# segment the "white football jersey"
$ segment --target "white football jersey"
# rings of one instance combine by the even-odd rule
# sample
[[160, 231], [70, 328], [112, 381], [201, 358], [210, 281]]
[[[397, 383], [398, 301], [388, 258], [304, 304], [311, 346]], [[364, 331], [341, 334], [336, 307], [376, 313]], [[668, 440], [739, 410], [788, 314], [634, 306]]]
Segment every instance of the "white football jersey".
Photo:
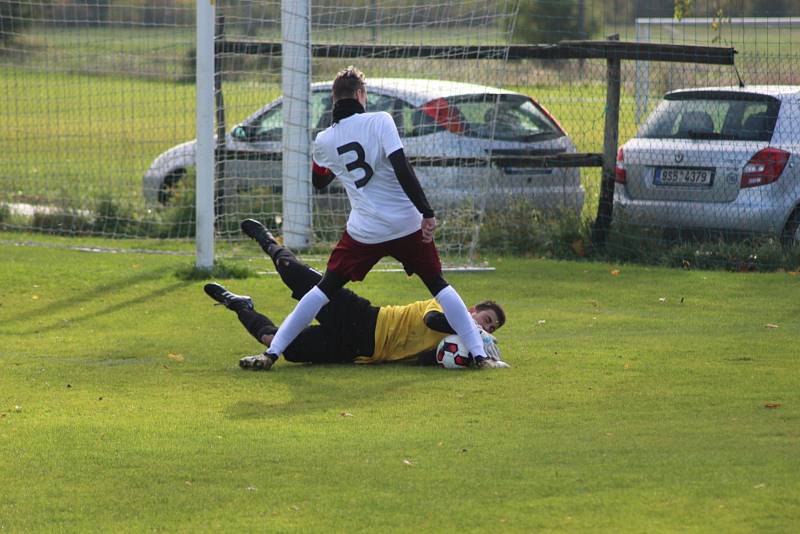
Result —
[[347, 223], [347, 232], [354, 240], [368, 244], [380, 243], [408, 235], [420, 229], [422, 216], [403, 190], [387, 156], [403, 147], [395, 124], [391, 116], [385, 112], [355, 114], [341, 120], [318, 134], [314, 142], [313, 157], [315, 163], [330, 170], [343, 183], [351, 205], [351, 210]]

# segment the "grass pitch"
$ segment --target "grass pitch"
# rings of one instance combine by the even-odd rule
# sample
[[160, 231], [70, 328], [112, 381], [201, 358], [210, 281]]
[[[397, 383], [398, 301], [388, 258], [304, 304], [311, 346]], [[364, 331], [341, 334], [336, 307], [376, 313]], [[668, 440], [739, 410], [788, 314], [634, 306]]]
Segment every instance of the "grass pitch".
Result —
[[[243, 372], [236, 367], [238, 357], [259, 350], [229, 311], [212, 305], [198, 283], [178, 280], [174, 271], [192, 261], [186, 257], [133, 253], [104, 254], [0, 244], [0, 531], [194, 531], [198, 530], [409, 531], [787, 532], [800, 525], [800, 375], [797, 357], [799, 279], [790, 273], [736, 274], [495, 257], [496, 273], [448, 275], [467, 302], [492, 297], [506, 306], [509, 322], [498, 334], [504, 356], [514, 367], [508, 371], [466, 372], [404, 366], [305, 366], [281, 362], [272, 373]], [[378, 303], [400, 303], [427, 297], [422, 283], [395, 273], [374, 273], [352, 288]], [[233, 291], [251, 293], [258, 308], [280, 320], [295, 305], [276, 276], [224, 281]]]

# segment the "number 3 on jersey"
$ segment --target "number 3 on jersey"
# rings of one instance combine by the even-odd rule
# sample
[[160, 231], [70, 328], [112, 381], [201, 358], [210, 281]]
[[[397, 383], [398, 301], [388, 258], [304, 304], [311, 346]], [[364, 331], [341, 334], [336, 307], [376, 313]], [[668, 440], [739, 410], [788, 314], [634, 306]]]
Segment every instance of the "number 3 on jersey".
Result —
[[337, 148], [338, 155], [342, 155], [349, 152], [356, 152], [356, 160], [346, 164], [346, 170], [351, 171], [357, 168], [362, 169], [365, 176], [359, 179], [354, 182], [357, 188], [361, 188], [365, 186], [373, 176], [374, 172], [371, 166], [365, 161], [365, 152], [362, 146], [357, 142], [350, 142]]

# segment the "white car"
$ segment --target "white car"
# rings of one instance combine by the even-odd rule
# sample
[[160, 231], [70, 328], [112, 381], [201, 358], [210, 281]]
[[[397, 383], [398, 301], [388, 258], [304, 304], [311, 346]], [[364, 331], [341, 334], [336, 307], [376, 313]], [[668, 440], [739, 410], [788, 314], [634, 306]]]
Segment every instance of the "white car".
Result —
[[621, 147], [617, 157], [614, 218], [635, 225], [679, 229], [724, 231], [742, 235], [765, 234], [779, 237], [784, 245], [800, 243], [800, 86], [750, 86], [746, 87], [717, 87], [679, 90], [668, 93], [640, 129], [636, 136]]
[[[433, 207], [456, 206], [466, 201], [503, 204], [509, 197], [527, 199], [534, 207], [544, 210], [566, 210], [580, 214], [585, 197], [577, 168], [536, 168], [524, 162], [527, 157], [576, 152], [575, 146], [559, 124], [542, 106], [526, 95], [487, 86], [445, 81], [405, 79], [369, 79], [367, 111], [386, 111], [393, 116], [408, 156]], [[262, 187], [276, 194], [281, 194], [282, 99], [278, 98], [257, 111], [226, 135], [225, 194]], [[172, 194], [171, 189], [195, 163], [195, 140], [171, 148], [158, 156], [144, 176], [144, 197], [151, 202], [167, 202]], [[314, 135], [331, 124], [331, 82], [313, 84], [311, 88], [311, 121]]]

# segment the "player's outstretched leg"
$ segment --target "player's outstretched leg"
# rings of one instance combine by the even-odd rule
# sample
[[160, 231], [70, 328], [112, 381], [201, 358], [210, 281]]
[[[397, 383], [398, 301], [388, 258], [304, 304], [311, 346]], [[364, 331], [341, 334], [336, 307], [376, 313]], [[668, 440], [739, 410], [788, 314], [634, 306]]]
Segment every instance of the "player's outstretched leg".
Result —
[[[252, 299], [248, 296], [242, 296], [231, 292], [219, 284], [215, 283], [209, 283], [204, 286], [204, 291], [214, 300], [218, 303], [237, 313], [239, 320], [248, 332], [259, 342], [267, 344], [265, 340], [274, 335], [277, 329], [273, 322], [266, 316], [255, 311]], [[241, 368], [254, 370], [270, 370], [274, 361], [263, 354], [243, 358], [238, 362]]]
[[221, 285], [214, 283], [209, 283], [204, 286], [205, 292], [220, 304], [222, 304], [236, 313], [238, 318], [247, 331], [259, 342], [266, 344], [264, 341], [264, 336], [273, 336], [278, 329], [275, 325], [268, 317], [258, 312], [254, 308], [253, 302], [250, 297], [237, 295], [229, 291]]
[[288, 249], [280, 245], [261, 223], [253, 219], [245, 219], [240, 224], [243, 232], [258, 242], [261, 247], [271, 258], [279, 275], [287, 287], [292, 290], [292, 297], [299, 300], [313, 287], [319, 283], [323, 275], [301, 261]]
[[287, 248], [278, 245], [270, 248], [273, 252], [272, 259], [277, 271], [285, 285], [292, 291], [292, 297], [299, 301], [310, 289], [318, 284], [322, 278], [322, 274], [301, 261]]
[[211, 298], [217, 302], [217, 305], [222, 305], [231, 310], [237, 312], [243, 309], [248, 309], [252, 310], [254, 307], [251, 297], [247, 296], [234, 294], [219, 284], [215, 283], [209, 283], [204, 286], [204, 290]]

